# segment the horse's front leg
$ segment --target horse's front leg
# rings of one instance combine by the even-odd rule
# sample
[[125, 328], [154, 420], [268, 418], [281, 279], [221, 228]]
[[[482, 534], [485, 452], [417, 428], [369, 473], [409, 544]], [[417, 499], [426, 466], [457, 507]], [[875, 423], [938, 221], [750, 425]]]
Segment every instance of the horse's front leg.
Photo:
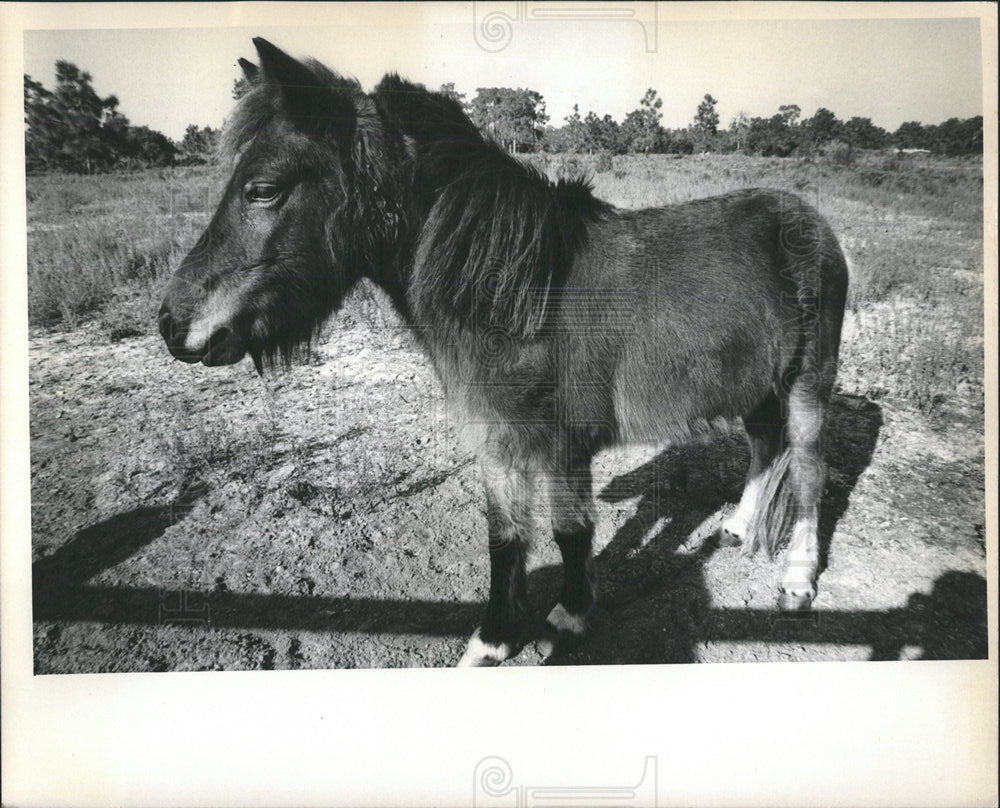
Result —
[[559, 600], [547, 617], [545, 632], [538, 646], [542, 654], [547, 657], [576, 645], [588, 630], [588, 614], [595, 602], [595, 588], [591, 555], [594, 532], [594, 521], [590, 458], [589, 453], [576, 456], [562, 468], [554, 469], [548, 476], [553, 535], [563, 558], [563, 584]]
[[489, 599], [481, 627], [474, 632], [458, 666], [487, 666], [496, 665], [517, 653], [524, 644], [524, 633], [528, 608], [525, 572], [525, 557], [530, 534], [533, 475], [523, 469], [512, 469], [507, 465], [484, 460], [482, 466], [486, 492], [488, 533], [491, 577]]

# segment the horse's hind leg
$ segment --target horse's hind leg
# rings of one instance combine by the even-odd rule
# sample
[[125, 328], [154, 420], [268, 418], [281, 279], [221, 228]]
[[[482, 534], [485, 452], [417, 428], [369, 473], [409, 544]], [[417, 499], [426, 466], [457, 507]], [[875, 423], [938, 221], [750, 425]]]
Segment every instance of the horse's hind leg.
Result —
[[527, 610], [527, 594], [525, 572], [526, 549], [531, 526], [532, 476], [527, 470], [514, 469], [486, 458], [481, 462], [485, 486], [491, 575], [489, 599], [481, 627], [475, 631], [458, 666], [485, 666], [496, 665], [515, 654], [523, 644], [523, 632]]
[[583, 637], [587, 630], [587, 615], [595, 601], [591, 555], [594, 529], [590, 455], [576, 458], [567, 467], [553, 471], [549, 476], [549, 491], [552, 527], [555, 541], [560, 549], [563, 562], [563, 584], [559, 600], [548, 616], [546, 623], [546, 635], [539, 645], [543, 654], [548, 655], [559, 649], [568, 647]]
[[742, 496], [736, 511], [723, 522], [719, 539], [725, 544], [740, 544], [747, 536], [747, 532], [757, 506], [761, 487], [768, 469], [780, 455], [783, 448], [785, 425], [782, 405], [772, 390], [756, 408], [743, 419], [751, 454], [751, 462]]
[[820, 450], [820, 441], [824, 403], [829, 394], [823, 395], [815, 374], [803, 374], [796, 379], [789, 394], [787, 433], [790, 451], [789, 480], [795, 505], [795, 518], [787, 559], [787, 563], [779, 593], [779, 607], [784, 610], [808, 609], [816, 595], [816, 581], [819, 570], [819, 547], [818, 534], [819, 506], [824, 477], [824, 468]]

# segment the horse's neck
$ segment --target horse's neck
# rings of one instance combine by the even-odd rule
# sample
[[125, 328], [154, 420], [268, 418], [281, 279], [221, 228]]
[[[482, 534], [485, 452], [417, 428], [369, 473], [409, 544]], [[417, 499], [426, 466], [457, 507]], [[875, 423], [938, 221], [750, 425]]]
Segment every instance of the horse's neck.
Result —
[[[468, 163], [459, 158], [454, 151], [443, 150], [436, 154], [426, 155], [412, 166], [412, 173], [402, 185], [406, 188], [400, 208], [402, 228], [393, 235], [396, 243], [384, 244], [383, 260], [371, 261], [365, 274], [387, 294], [399, 314], [412, 327], [429, 324], [416, 322], [410, 298], [410, 287], [416, 268], [415, 264], [418, 246], [424, 236], [424, 230], [433, 209], [444, 193], [464, 193], [455, 186], [474, 183], [476, 178], [468, 175]], [[494, 155], [497, 171], [513, 171], [524, 170], [508, 161], [505, 154]], [[481, 148], [488, 153], [491, 147], [484, 143]]]
[[[368, 265], [364, 275], [387, 294], [397, 312], [408, 325], [415, 326], [409, 298], [409, 290], [413, 275], [416, 250], [424, 226], [436, 199], [436, 194], [423, 198], [413, 195], [403, 201], [400, 207], [401, 216], [399, 220], [401, 226], [391, 237], [391, 243], [383, 243], [380, 257], [372, 257], [365, 261]], [[412, 176], [409, 184], [411, 189], [418, 186], [418, 179]]]

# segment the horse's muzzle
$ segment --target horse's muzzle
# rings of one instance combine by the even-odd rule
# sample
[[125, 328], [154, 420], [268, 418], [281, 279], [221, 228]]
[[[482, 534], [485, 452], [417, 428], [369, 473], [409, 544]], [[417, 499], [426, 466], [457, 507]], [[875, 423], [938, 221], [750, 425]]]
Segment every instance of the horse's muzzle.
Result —
[[205, 366], [217, 366], [234, 364], [245, 356], [246, 350], [242, 343], [231, 329], [223, 327], [213, 332], [204, 348], [200, 359]]
[[165, 304], [161, 308], [158, 318], [160, 332], [171, 354], [175, 358], [188, 363], [195, 363], [201, 361], [202, 355], [200, 351], [192, 351], [186, 347], [187, 327], [176, 322]]
[[227, 327], [219, 327], [202, 345], [189, 345], [189, 326], [177, 322], [165, 304], [159, 314], [159, 330], [171, 354], [177, 359], [187, 363], [201, 362], [207, 366], [217, 366], [234, 364], [245, 356], [246, 348], [233, 330]]

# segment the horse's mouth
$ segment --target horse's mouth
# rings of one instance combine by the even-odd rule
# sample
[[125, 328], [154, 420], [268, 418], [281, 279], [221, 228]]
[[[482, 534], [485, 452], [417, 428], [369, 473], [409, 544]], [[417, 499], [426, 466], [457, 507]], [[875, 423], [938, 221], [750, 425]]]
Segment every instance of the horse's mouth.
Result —
[[167, 312], [161, 312], [159, 325], [161, 332], [171, 354], [175, 359], [190, 364], [194, 364], [200, 362], [206, 366], [218, 366], [235, 364], [247, 354], [247, 348], [231, 327], [220, 327], [202, 344], [189, 344], [189, 335], [186, 327], [178, 327]]
[[200, 361], [206, 366], [219, 366], [235, 364], [241, 360], [246, 354], [246, 347], [230, 328], [220, 328], [212, 334], [200, 355]]

